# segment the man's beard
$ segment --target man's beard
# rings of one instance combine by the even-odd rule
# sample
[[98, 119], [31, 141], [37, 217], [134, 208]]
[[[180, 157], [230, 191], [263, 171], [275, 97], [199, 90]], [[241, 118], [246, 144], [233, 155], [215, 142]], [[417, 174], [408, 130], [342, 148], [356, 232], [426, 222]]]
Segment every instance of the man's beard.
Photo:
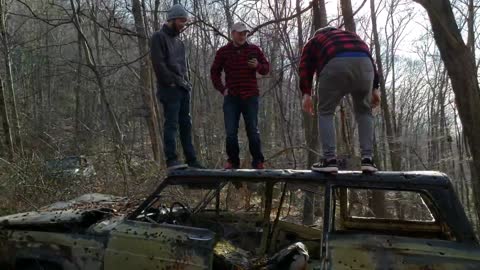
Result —
[[180, 28], [181, 26], [178, 25], [177, 22], [174, 22], [174, 25], [173, 25], [176, 32], [181, 33], [181, 31], [182, 31], [184, 27]]

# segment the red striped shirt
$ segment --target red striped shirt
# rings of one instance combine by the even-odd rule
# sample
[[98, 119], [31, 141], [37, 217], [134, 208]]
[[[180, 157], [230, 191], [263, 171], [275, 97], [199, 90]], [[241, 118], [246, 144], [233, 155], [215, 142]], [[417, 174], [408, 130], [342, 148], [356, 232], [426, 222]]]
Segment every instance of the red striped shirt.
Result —
[[[261, 50], [258, 46], [247, 43], [237, 48], [232, 41], [218, 50], [216, 54], [215, 59], [211, 67], [211, 79], [214, 86], [222, 95], [227, 88], [230, 95], [245, 98], [259, 95], [259, 90], [257, 82], [257, 72], [262, 75], [268, 74], [270, 67], [269, 63]], [[256, 69], [250, 68], [247, 63], [249, 59], [249, 56], [254, 56], [258, 61], [258, 65]], [[225, 85], [222, 81], [221, 75], [223, 70], [225, 73]]]
[[364, 52], [369, 55], [375, 70], [375, 75], [373, 85], [374, 88], [378, 88], [379, 84], [377, 70], [372, 58], [368, 45], [357, 35], [355, 33], [336, 29], [334, 30], [317, 32], [314, 37], [309, 40], [305, 45], [303, 49], [299, 68], [300, 80], [300, 88], [303, 94], [307, 94], [311, 95], [313, 76], [315, 73], [319, 74], [327, 63], [338, 54], [344, 52]]

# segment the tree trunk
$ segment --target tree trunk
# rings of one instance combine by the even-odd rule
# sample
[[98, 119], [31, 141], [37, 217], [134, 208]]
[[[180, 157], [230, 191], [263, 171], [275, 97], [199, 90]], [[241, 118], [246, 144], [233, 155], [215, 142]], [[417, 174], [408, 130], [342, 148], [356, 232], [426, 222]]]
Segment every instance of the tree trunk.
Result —
[[228, 30], [228, 32], [229, 34], [231, 30], [234, 22], [232, 15], [232, 13], [230, 9], [230, 2], [229, 0], [225, 0], [224, 5], [224, 10], [226, 18]]
[[[308, 168], [311, 167], [318, 157], [313, 151], [318, 151], [319, 147], [319, 142], [318, 117], [317, 113], [318, 103], [315, 93], [313, 100], [314, 100], [314, 115], [312, 116], [304, 112], [303, 113], [305, 135], [306, 143], [308, 148], [307, 157], [307, 164]], [[327, 25], [326, 10], [324, 0], [314, 0], [312, 9], [313, 17], [313, 32], [318, 29]], [[306, 192], [304, 201], [303, 222], [304, 224], [309, 225], [313, 224], [314, 220], [314, 208], [315, 202], [314, 193], [310, 192]], [[317, 87], [314, 87], [314, 91], [316, 92]], [[297, 26], [301, 28], [301, 25]]]
[[395, 136], [388, 103], [387, 101], [387, 97], [384, 74], [383, 71], [383, 65], [381, 55], [380, 44], [378, 32], [375, 5], [375, 0], [370, 0], [371, 15], [373, 36], [375, 47], [375, 55], [377, 66], [379, 78], [380, 86], [380, 91], [382, 96], [381, 103], [381, 108], [383, 113], [387, 138], [390, 154], [391, 169], [396, 171], [401, 170], [401, 162], [400, 155], [397, 143], [395, 141]]
[[12, 111], [13, 131], [10, 135], [12, 139], [14, 138], [15, 145], [11, 144], [18, 153], [23, 154], [23, 144], [20, 133], [20, 126], [16, 102], [15, 90], [14, 90], [12, 73], [11, 62], [11, 55], [6, 23], [6, 16], [7, 9], [6, 5], [5, 0], [0, 0], [0, 31], [2, 39], [2, 44], [4, 48], [4, 58], [6, 74], [6, 86], [7, 92], [10, 96], [10, 100], [11, 102], [10, 106]]
[[156, 31], [160, 30], [160, 24], [158, 14], [159, 12], [160, 0], [155, 0], [154, 7], [153, 15], [154, 17], [154, 24], [153, 22], [154, 31]]
[[82, 58], [83, 58], [82, 49], [82, 39], [80, 34], [78, 33], [77, 47], [78, 53], [78, 57], [77, 72], [76, 76], [77, 76], [75, 88], [74, 90], [75, 94], [75, 138], [76, 136], [75, 145], [76, 143], [75, 148], [77, 151], [80, 150], [80, 121], [81, 123], [80, 114], [80, 95], [82, 79], [81, 77], [82, 75], [82, 67], [83, 63]]
[[[374, 39], [375, 48], [379, 77], [381, 83], [382, 95], [386, 97], [385, 82], [383, 76], [383, 69], [380, 52], [380, 47], [377, 28], [376, 21], [376, 16], [375, 5], [374, 0], [371, 0], [370, 3], [371, 8], [372, 28]], [[377, 191], [373, 190], [371, 196], [372, 196], [370, 201], [372, 210], [377, 218], [382, 218], [386, 216], [385, 209], [385, 193], [382, 191]], [[347, 1], [342, 0], [342, 12], [346, 12], [344, 16], [346, 27], [351, 27], [355, 30], [355, 26], [353, 20], [351, 8], [351, 4], [347, 3], [345, 7], [349, 7], [349, 10], [343, 7], [343, 2]], [[388, 108], [385, 97], [382, 100], [382, 107], [385, 106], [387, 113], [385, 117], [390, 117], [388, 112]], [[352, 16], [352, 23], [347, 19]], [[391, 131], [391, 127], [390, 125], [386, 127], [388, 128], [389, 126]], [[386, 119], [389, 121], [389, 118]], [[349, 0], [347, 2], [351, 2]]]
[[[340, 157], [344, 157], [346, 160], [344, 169], [355, 169], [356, 160], [354, 157], [354, 145], [353, 141], [354, 133], [353, 125], [354, 125], [353, 118], [354, 120], [351, 104], [353, 104], [350, 96], [346, 96], [341, 100], [340, 107], [340, 117], [337, 118], [337, 123], [336, 127], [339, 132], [337, 135], [337, 141], [342, 143], [338, 143], [338, 152]], [[352, 6], [350, 0], [340, 0], [341, 8], [342, 13], [345, 24], [345, 30], [352, 32], [356, 32], [356, 29], [353, 16]]]
[[132, 0], [132, 12], [134, 16], [136, 29], [139, 54], [142, 58], [140, 62], [140, 80], [139, 82], [146, 113], [145, 117], [147, 125], [149, 131], [154, 160], [160, 162], [161, 158], [159, 144], [160, 139], [159, 128], [159, 123], [154, 104], [155, 100], [151, 93], [151, 88], [150, 81], [151, 83], [149, 63], [149, 49], [144, 24], [144, 19], [141, 10], [140, 0]]
[[301, 53], [301, 49], [302, 49], [304, 45], [303, 34], [303, 26], [301, 13], [300, 13], [302, 9], [301, 8], [301, 0], [296, 0], [296, 11], [298, 15], [297, 18], [297, 31], [298, 43], [299, 53]]
[[2, 120], [2, 126], [4, 134], [6, 150], [7, 150], [8, 159], [11, 160], [13, 159], [14, 153], [13, 147], [11, 130], [9, 120], [6, 101], [4, 91], [3, 82], [0, 78], [0, 112]]
[[[307, 161], [307, 166], [311, 167], [318, 158], [316, 153], [311, 151], [318, 151], [319, 145], [318, 117], [316, 108], [318, 107], [317, 96], [314, 92], [314, 114], [315, 115], [311, 116], [304, 112], [303, 115], [304, 119], [305, 131], [305, 135], [306, 143], [308, 148]], [[312, 9], [313, 17], [313, 32], [318, 29], [327, 25], [326, 11], [325, 4], [324, 0], [314, 0]], [[318, 87], [314, 87], [314, 91], [315, 93], [317, 88]]]
[[[463, 40], [455, 20], [451, 5], [448, 0], [414, 0], [422, 5], [426, 10], [430, 19], [435, 40], [451, 81], [453, 91], [455, 95], [455, 100], [464, 131], [468, 140], [469, 147], [473, 157], [473, 164], [472, 169], [476, 170], [472, 174], [474, 177], [480, 170], [480, 124], [480, 92], [476, 70], [475, 61], [472, 56], [471, 50], [467, 47]], [[480, 179], [472, 177], [477, 216], [480, 216]]]
[[474, 0], [469, 0], [468, 5], [468, 16], [467, 20], [468, 30], [467, 42], [467, 46], [470, 50], [472, 54], [472, 58], [475, 59], [475, 51], [476, 47], [475, 40], [475, 9]]
[[340, 0], [342, 14], [344, 22], [345, 28], [347, 31], [356, 32], [356, 28], [354, 20], [352, 7], [351, 0]]
[[[314, 14], [317, 13], [316, 16], [316, 18], [314, 18], [314, 30], [316, 30], [322, 27], [324, 27], [328, 25], [326, 9], [325, 0], [314, 0], [314, 4], [316, 2], [318, 3], [314, 5]], [[318, 7], [318, 9], [316, 12], [315, 7]]]

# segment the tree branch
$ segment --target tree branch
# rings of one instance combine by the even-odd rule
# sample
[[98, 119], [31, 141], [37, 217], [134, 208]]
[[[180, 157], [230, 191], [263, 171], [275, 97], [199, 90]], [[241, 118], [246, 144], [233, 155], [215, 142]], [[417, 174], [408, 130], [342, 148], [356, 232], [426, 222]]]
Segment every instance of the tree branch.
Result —
[[287, 17], [275, 20], [268, 21], [264, 23], [259, 25], [252, 29], [248, 35], [250, 36], [262, 28], [271, 24], [277, 23], [290, 20], [295, 18], [304, 13], [308, 11], [312, 8], [312, 3], [310, 3], [310, 5], [298, 13], [292, 15]]

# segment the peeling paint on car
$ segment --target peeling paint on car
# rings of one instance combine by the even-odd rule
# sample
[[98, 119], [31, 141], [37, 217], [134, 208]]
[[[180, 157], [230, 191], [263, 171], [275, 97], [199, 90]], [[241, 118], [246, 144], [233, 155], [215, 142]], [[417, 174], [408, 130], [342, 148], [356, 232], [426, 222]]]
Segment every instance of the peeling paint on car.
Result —
[[328, 265], [327, 269], [335, 270], [358, 269], [370, 269], [415, 270], [423, 270], [427, 269], [438, 270], [467, 270], [480, 269], [480, 251], [477, 246], [468, 246], [449, 241], [432, 239], [417, 239], [413, 238], [382, 235], [366, 234], [331, 234], [329, 238]]

